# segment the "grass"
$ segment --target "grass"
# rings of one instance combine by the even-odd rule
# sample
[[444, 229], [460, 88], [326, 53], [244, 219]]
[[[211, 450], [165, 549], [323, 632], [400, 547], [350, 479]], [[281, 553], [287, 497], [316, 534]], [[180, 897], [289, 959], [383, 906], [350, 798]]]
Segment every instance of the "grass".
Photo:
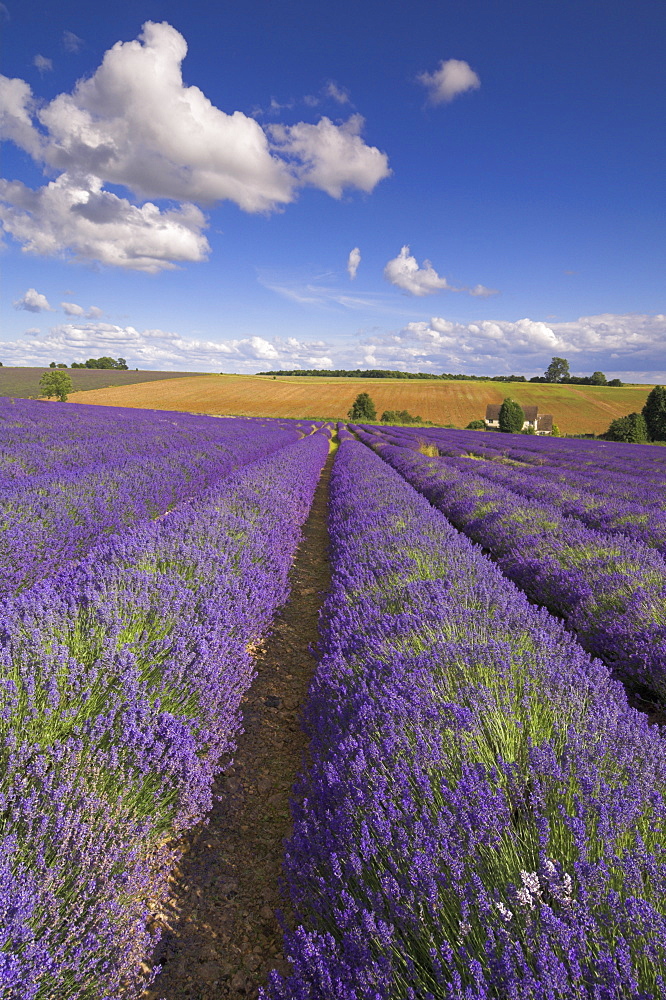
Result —
[[440, 426], [450, 423], [462, 428], [473, 419], [483, 417], [488, 403], [501, 403], [508, 393], [522, 405], [537, 405], [541, 413], [550, 413], [563, 433], [602, 433], [616, 417], [642, 409], [651, 386], [635, 385], [618, 388], [530, 383], [454, 382], [390, 379], [373, 380], [296, 376], [267, 377], [239, 375], [209, 375], [187, 376], [183, 373], [114, 373], [89, 371], [82, 374], [107, 377], [114, 375], [162, 377], [165, 381], [136, 380], [136, 384], [89, 390], [69, 396], [72, 402], [182, 411], [224, 415], [307, 418], [314, 413], [326, 413], [330, 419], [344, 420], [355, 397], [361, 391], [369, 392], [379, 412], [385, 409], [407, 409]]

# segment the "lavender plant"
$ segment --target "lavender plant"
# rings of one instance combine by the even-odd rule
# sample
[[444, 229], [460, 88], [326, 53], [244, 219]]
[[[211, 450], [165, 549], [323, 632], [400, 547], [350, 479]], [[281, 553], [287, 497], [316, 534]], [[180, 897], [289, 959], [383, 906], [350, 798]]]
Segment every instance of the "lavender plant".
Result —
[[[101, 418], [90, 405], [56, 408], [48, 404], [20, 401], [14, 405], [0, 402], [0, 432], [12, 425], [3, 443], [4, 463], [24, 472], [0, 489], [0, 595], [15, 593], [69, 560], [81, 556], [102, 537], [126, 530], [131, 524], [163, 515], [178, 503], [240, 466], [264, 456], [298, 438], [301, 427], [286, 428], [277, 423], [264, 426], [249, 420], [220, 420], [183, 414], [136, 415], [137, 411], [104, 407]], [[49, 445], [46, 454], [40, 455], [40, 438]], [[48, 464], [55, 456], [60, 458], [62, 465]], [[91, 427], [83, 424], [89, 413]]]
[[[470, 471], [463, 475], [438, 459], [427, 458], [409, 449], [379, 444], [381, 455], [467, 535], [490, 551], [505, 574], [527, 593], [530, 598], [563, 618], [587, 650], [601, 657], [624, 677], [666, 698], [666, 569], [663, 558], [649, 547], [620, 535], [608, 536], [584, 526], [575, 518], [565, 517], [551, 505], [527, 498]], [[360, 436], [371, 444], [379, 440], [360, 431]]]
[[288, 593], [287, 572], [328, 448], [327, 436], [318, 432], [236, 472], [173, 509], [167, 518], [143, 522], [98, 544], [85, 556], [2, 603], [0, 619], [0, 914], [0, 996], [76, 1000], [124, 1000], [139, 996], [146, 982], [138, 967], [153, 943], [147, 924], [149, 905], [165, 897], [166, 877], [174, 858], [174, 837], [201, 820], [211, 803], [212, 779], [233, 746], [241, 697], [252, 678], [252, 649]]
[[389, 466], [360, 444], [344, 440], [333, 469], [331, 508], [333, 586], [325, 608], [320, 660], [306, 712], [311, 751], [293, 802], [294, 831], [287, 848], [287, 881], [296, 920], [285, 941], [293, 972], [286, 980], [275, 973], [264, 996], [276, 1000], [485, 1000], [512, 997], [522, 1000], [656, 1000], [664, 994], [666, 962], [663, 823], [666, 816], [666, 750], [661, 733], [627, 705], [623, 690], [598, 660], [591, 659], [557, 620], [528, 601], [472, 543], [459, 533]]

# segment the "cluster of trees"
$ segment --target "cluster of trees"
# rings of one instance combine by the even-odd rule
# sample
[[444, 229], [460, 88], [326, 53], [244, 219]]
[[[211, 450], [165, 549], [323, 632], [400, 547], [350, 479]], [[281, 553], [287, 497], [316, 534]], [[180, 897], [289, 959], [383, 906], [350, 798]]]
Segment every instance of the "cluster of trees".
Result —
[[[96, 359], [91, 358], [84, 362], [73, 362], [70, 367], [73, 369], [105, 369], [128, 370], [128, 366], [124, 358], [115, 359], [108, 356], [104, 356]], [[67, 369], [67, 364], [51, 361], [49, 367], [52, 369]]]
[[[347, 414], [350, 421], [356, 423], [360, 423], [377, 420], [376, 406], [368, 393], [363, 392], [358, 394]], [[413, 424], [428, 423], [419, 416], [413, 416], [406, 410], [387, 410], [382, 413], [381, 422], [395, 424]]]
[[568, 360], [560, 357], [553, 357], [543, 376], [532, 377], [529, 381], [533, 383], [550, 383], [573, 384], [615, 387], [622, 387], [623, 383], [618, 379], [607, 380], [603, 372], [595, 371], [589, 376], [571, 376]]
[[527, 382], [525, 375], [505, 375], [487, 376], [444, 373], [440, 374], [417, 372], [417, 373], [393, 370], [335, 370], [297, 369], [299, 370], [261, 372], [256, 374], [275, 377], [280, 376], [303, 376], [352, 378], [374, 378], [437, 380], [489, 381], [512, 382]]
[[[108, 356], [104, 356], [96, 359], [91, 358], [84, 362], [80, 363], [72, 363], [71, 368], [103, 369], [128, 370], [128, 366], [125, 359], [119, 357], [117, 360]], [[58, 365], [58, 367], [67, 367], [64, 365]], [[55, 367], [54, 363], [51, 363], [51, 367]]]
[[646, 443], [656, 441], [666, 441], [666, 386], [655, 386], [648, 396], [645, 404], [640, 413], [634, 412], [613, 421], [606, 432], [602, 437], [606, 440], [633, 443]]
[[417, 424], [430, 423], [423, 420], [419, 415], [413, 416], [406, 410], [387, 410], [382, 413], [381, 422], [393, 424]]
[[[512, 382], [527, 382], [525, 375], [502, 375], [488, 376], [445, 373], [439, 374], [420, 372], [416, 373], [390, 370], [345, 370], [297, 369], [299, 370], [262, 372], [257, 374], [275, 377], [280, 376], [302, 376], [406, 379], [450, 380]], [[624, 384], [618, 379], [607, 380], [603, 372], [597, 371], [588, 376], [574, 376], [570, 374], [568, 361], [563, 358], [553, 357], [543, 376], [534, 376], [529, 382], [546, 383], [560, 383], [620, 387]]]

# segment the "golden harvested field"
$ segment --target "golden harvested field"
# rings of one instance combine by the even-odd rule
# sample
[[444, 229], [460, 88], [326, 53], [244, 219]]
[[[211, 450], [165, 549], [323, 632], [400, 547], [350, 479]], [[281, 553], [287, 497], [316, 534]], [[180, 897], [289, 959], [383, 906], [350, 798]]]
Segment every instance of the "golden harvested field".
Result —
[[541, 413], [550, 413], [563, 433], [602, 433], [613, 419], [642, 408], [651, 386], [630, 386], [614, 388], [552, 384], [372, 379], [284, 376], [204, 375], [72, 393], [69, 398], [74, 403], [162, 409], [224, 415], [331, 418], [343, 420], [358, 392], [368, 392], [376, 405], [378, 416], [386, 409], [403, 409], [439, 425], [451, 423], [463, 428], [470, 420], [484, 417], [487, 403], [500, 403], [508, 395], [523, 405], [537, 405]]

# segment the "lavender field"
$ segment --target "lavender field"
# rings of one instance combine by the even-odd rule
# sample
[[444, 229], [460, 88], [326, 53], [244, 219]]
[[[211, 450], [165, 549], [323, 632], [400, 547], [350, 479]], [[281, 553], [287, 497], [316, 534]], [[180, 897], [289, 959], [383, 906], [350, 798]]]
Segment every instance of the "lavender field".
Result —
[[[291, 594], [289, 573], [322, 471], [332, 464], [328, 519], [330, 547], [331, 588], [321, 599], [320, 640], [303, 720], [310, 745], [291, 795], [293, 824], [284, 854], [285, 956], [290, 960], [259, 989], [264, 1000], [615, 1000], [655, 1000], [666, 995], [666, 747], [661, 726], [666, 698], [666, 451], [655, 447], [495, 434], [247, 419], [0, 400], [0, 720], [2, 751], [0, 854], [0, 996], [5, 1000], [137, 1000], [150, 984], [156, 922], [183, 839], [210, 814], [215, 776], [226, 766], [241, 731], [241, 703], [254, 678], [253, 654]], [[221, 981], [210, 995], [234, 996]]]

